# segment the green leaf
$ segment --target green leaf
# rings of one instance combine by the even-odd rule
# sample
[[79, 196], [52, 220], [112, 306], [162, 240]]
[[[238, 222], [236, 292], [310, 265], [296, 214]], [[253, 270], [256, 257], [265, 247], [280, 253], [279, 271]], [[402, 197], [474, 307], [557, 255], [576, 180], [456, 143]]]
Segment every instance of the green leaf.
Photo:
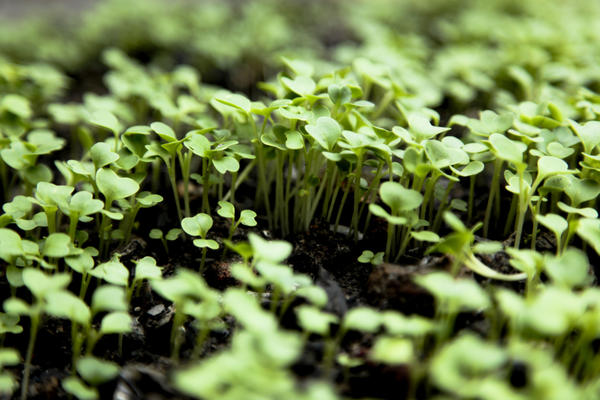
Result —
[[176, 134], [171, 127], [162, 122], [154, 122], [150, 124], [151, 129], [158, 134], [159, 137], [167, 142], [173, 142], [177, 140]]
[[95, 144], [90, 148], [89, 153], [94, 165], [95, 169], [99, 169], [111, 164], [119, 159], [119, 155], [113, 151], [114, 147], [107, 144], [108, 143], [100, 142]]
[[69, 255], [72, 244], [69, 236], [63, 233], [53, 233], [47, 237], [42, 248], [42, 254], [47, 257], [56, 258], [62, 258]]
[[20, 355], [16, 349], [8, 348], [0, 348], [0, 367], [4, 367], [6, 366], [19, 364], [21, 361]]
[[330, 330], [330, 325], [337, 322], [338, 320], [337, 316], [324, 312], [313, 306], [302, 305], [296, 308], [295, 311], [297, 315], [300, 326], [306, 331], [311, 333], [318, 334], [325, 337], [329, 336]]
[[570, 182], [564, 187], [564, 191], [571, 201], [571, 206], [578, 207], [582, 203], [595, 199], [600, 195], [600, 183], [597, 182], [591, 179], [579, 179], [573, 176], [569, 176]]
[[285, 144], [286, 148], [289, 149], [294, 150], [298, 150], [304, 148], [304, 139], [301, 133], [297, 131], [292, 130], [288, 130], [285, 134], [286, 139]]
[[104, 202], [98, 199], [94, 199], [92, 193], [85, 191], [81, 191], [74, 194], [71, 198], [67, 206], [63, 207], [64, 208], [63, 212], [69, 216], [72, 211], [78, 214], [80, 221], [84, 217], [100, 212], [104, 206]]
[[257, 223], [255, 219], [257, 215], [254, 211], [250, 210], [241, 210], [239, 221], [242, 225], [252, 227], [257, 225]]
[[315, 92], [316, 88], [316, 84], [311, 78], [306, 76], [300, 75], [293, 79], [285, 77], [281, 78], [281, 82], [286, 88], [300, 96], [304, 96], [311, 95]]
[[361, 332], [374, 333], [378, 330], [382, 322], [381, 316], [377, 310], [369, 307], [360, 306], [352, 309], [347, 312], [342, 323], [344, 329], [351, 330], [356, 330]]
[[440, 241], [440, 237], [436, 233], [429, 231], [420, 231], [418, 232], [410, 232], [411, 236], [417, 240], [422, 241], [431, 242], [435, 243]]
[[45, 297], [46, 300], [45, 309], [47, 313], [59, 318], [65, 318], [78, 323], [83, 326], [87, 327], [91, 321], [91, 313], [89, 308], [86, 303], [71, 293], [65, 290], [49, 292]]
[[216, 157], [211, 160], [215, 168], [220, 174], [224, 174], [228, 172], [237, 172], [240, 166], [239, 162], [236, 158], [229, 156], [222, 156], [220, 157]]
[[134, 281], [138, 281], [146, 279], [151, 280], [158, 279], [162, 278], [162, 271], [161, 267], [157, 266], [155, 259], [149, 256], [147, 256], [139, 260], [135, 261], [136, 265], [135, 272]]
[[406, 338], [382, 336], [377, 339], [371, 351], [370, 358], [376, 361], [391, 365], [406, 364], [411, 362], [414, 357], [414, 353], [412, 341]]
[[43, 299], [48, 294], [55, 291], [59, 291], [67, 287], [71, 280], [70, 274], [64, 273], [56, 273], [50, 276], [37, 269], [31, 268], [24, 268], [22, 275], [24, 284], [34, 295], [38, 299]]
[[29, 100], [21, 95], [15, 94], [5, 94], [0, 102], [0, 110], [9, 112], [23, 119], [27, 120], [32, 116], [32, 112]]
[[102, 279], [112, 284], [122, 286], [127, 286], [128, 282], [129, 275], [129, 271], [127, 269], [117, 258], [113, 258], [113, 259], [107, 262], [100, 264], [90, 271], [89, 270], [89, 274], [99, 279]]
[[75, 396], [79, 400], [96, 400], [99, 398], [98, 389], [86, 386], [80, 379], [74, 376], [70, 376], [62, 380], [62, 386], [65, 391], [71, 395]]
[[91, 310], [94, 314], [103, 311], [128, 311], [128, 305], [124, 288], [112, 285], [103, 285], [95, 289], [92, 298]]
[[102, 320], [100, 328], [100, 333], [104, 335], [109, 334], [123, 334], [132, 332], [133, 328], [132, 327], [133, 321], [131, 316], [127, 312], [123, 311], [115, 311], [106, 315]]
[[349, 87], [336, 84], [333, 84], [328, 87], [328, 94], [331, 101], [338, 106], [351, 102], [352, 95], [351, 91]]
[[432, 125], [429, 119], [423, 115], [419, 113], [410, 113], [407, 118], [410, 132], [415, 135], [416, 140], [420, 143], [424, 140], [433, 138], [439, 134], [450, 130], [450, 128], [444, 127], [440, 127]]
[[284, 261], [291, 254], [293, 247], [289, 242], [278, 240], [268, 241], [254, 233], [250, 233], [248, 236], [249, 241], [253, 251], [253, 255], [256, 260], [263, 260], [270, 261], [274, 263], [278, 263]]
[[199, 213], [193, 217], [186, 217], [181, 221], [181, 225], [183, 229], [188, 235], [193, 236], [200, 236], [204, 239], [213, 224], [213, 219], [207, 214], [203, 213]]
[[523, 154], [526, 150], [526, 146], [522, 143], [513, 141], [508, 138], [502, 134], [494, 133], [489, 136], [489, 140], [493, 148], [495, 153], [500, 159], [517, 164], [523, 164]]
[[249, 114], [251, 110], [251, 102], [245, 96], [238, 94], [224, 92], [220, 92], [213, 98], [217, 101], [221, 103], [237, 109], [245, 113], [245, 114]]
[[544, 226], [554, 233], [557, 239], [560, 244], [560, 239], [562, 235], [568, 228], [568, 223], [566, 219], [559, 215], [550, 213], [545, 215], [536, 215], [536, 219]]
[[192, 242], [196, 247], [203, 248], [209, 248], [213, 250], [217, 250], [219, 248], [219, 244], [215, 241], [210, 239], [196, 239]]
[[4, 228], [0, 228], [0, 258], [7, 262], [11, 262], [14, 257], [18, 256], [23, 254], [23, 250], [21, 238], [17, 233], [10, 229]]
[[385, 181], [379, 188], [380, 195], [384, 203], [390, 207], [394, 216], [402, 212], [414, 210], [420, 206], [423, 200], [423, 196], [418, 192], [414, 190], [405, 188], [399, 183], [392, 181]]
[[598, 217], [598, 212], [594, 209], [590, 207], [578, 208], [572, 207], [560, 201], [557, 204], [559, 209], [569, 214], [575, 214], [580, 215], [586, 218], [594, 219]]
[[579, 220], [578, 225], [576, 230], [577, 234], [593, 247], [596, 252], [600, 255], [600, 219], [595, 219], [583, 218]]
[[415, 278], [416, 283], [430, 291], [442, 306], [445, 304], [451, 304], [459, 310], [474, 310], [484, 309], [490, 306], [490, 302], [488, 297], [484, 290], [473, 280], [461, 279], [456, 279], [446, 272], [435, 272]]
[[77, 360], [76, 367], [77, 371], [82, 378], [93, 386], [97, 386], [112, 380], [118, 376], [120, 368], [117, 364], [106, 360], [102, 360], [92, 356], [84, 356]]
[[342, 130], [337, 121], [329, 117], [321, 117], [317, 119], [316, 124], [309, 124], [305, 126], [306, 130], [313, 139], [323, 148], [328, 151], [331, 151], [334, 147], [342, 133]]
[[217, 214], [224, 218], [230, 219], [234, 219], [235, 217], [235, 210], [233, 204], [229, 202], [225, 201], [219, 201], [218, 204], [219, 205], [219, 209], [217, 209]]
[[111, 131], [114, 135], [118, 135], [122, 130], [122, 126], [114, 115], [110, 112], [106, 110], [100, 110], [93, 113], [89, 121], [91, 123]]
[[538, 178], [544, 179], [547, 177], [560, 174], [569, 173], [568, 164], [564, 161], [558, 158], [550, 156], [544, 156], [539, 158], [537, 163], [538, 167]]
[[111, 200], [117, 200], [126, 198], [138, 192], [140, 187], [136, 181], [127, 177], [120, 177], [113, 171], [110, 169], [104, 168], [99, 170], [98, 171], [96, 177], [98, 188], [105, 198]]
[[547, 257], [545, 264], [545, 270], [555, 284], [571, 289], [575, 287], [580, 287], [591, 282], [592, 278], [589, 273], [589, 262], [585, 253], [579, 249], [569, 248], [563, 252], [560, 256], [552, 257]]

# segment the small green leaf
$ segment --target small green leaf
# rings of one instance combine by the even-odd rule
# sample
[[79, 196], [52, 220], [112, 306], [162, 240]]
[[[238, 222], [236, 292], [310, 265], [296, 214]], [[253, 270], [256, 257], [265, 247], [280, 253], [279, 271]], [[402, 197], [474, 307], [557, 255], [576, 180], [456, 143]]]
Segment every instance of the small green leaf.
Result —
[[337, 322], [338, 320], [337, 316], [322, 311], [315, 307], [304, 305], [296, 308], [296, 312], [299, 324], [305, 331], [327, 337], [330, 332], [330, 325]]
[[176, 141], [177, 139], [176, 135], [172, 128], [162, 122], [153, 122], [150, 126], [152, 130], [158, 134], [160, 138], [170, 143]]
[[104, 335], [109, 334], [123, 334], [132, 332], [132, 325], [133, 321], [131, 316], [127, 312], [121, 311], [116, 311], [108, 314], [102, 319], [100, 330], [100, 333]]
[[257, 215], [254, 211], [250, 210], [242, 210], [240, 214], [239, 222], [243, 225], [251, 227], [258, 225], [255, 219]]
[[235, 210], [233, 204], [229, 202], [225, 201], [219, 201], [218, 203], [219, 207], [217, 210], [217, 214], [224, 218], [229, 219], [234, 219], [235, 217]]
[[139, 260], [135, 261], [136, 264], [134, 280], [137, 281], [145, 279], [151, 280], [158, 279], [162, 278], [162, 271], [161, 267], [157, 266], [155, 259], [149, 256], [147, 256]]
[[547, 257], [545, 264], [545, 270], [555, 284], [571, 289], [575, 287], [579, 287], [591, 282], [592, 278], [589, 274], [589, 262], [585, 253], [579, 249], [569, 248], [563, 252], [560, 256], [552, 257]]
[[418, 232], [411, 232], [411, 236], [417, 240], [422, 241], [431, 242], [435, 243], [440, 241], [440, 237], [436, 233], [429, 231], [420, 231]]
[[293, 247], [290, 243], [278, 240], [272, 241], [268, 241], [251, 232], [248, 236], [249, 241], [253, 251], [254, 258], [257, 260], [264, 260], [276, 263], [282, 262], [291, 254]]
[[69, 319], [83, 326], [88, 326], [91, 321], [91, 313], [89, 308], [86, 303], [71, 293], [65, 290], [49, 292], [45, 297], [46, 299], [45, 309], [47, 313], [56, 317]]
[[127, 311], [128, 307], [124, 288], [112, 285], [104, 285], [95, 289], [92, 298], [91, 308], [93, 313], [104, 311]]
[[128, 282], [129, 275], [129, 271], [127, 269], [117, 258], [113, 258], [113, 259], [107, 262], [101, 264], [97, 266], [89, 272], [91, 275], [99, 279], [102, 279], [112, 284], [122, 286], [127, 286]]
[[300, 96], [304, 96], [311, 95], [315, 92], [316, 86], [315, 82], [311, 78], [306, 76], [300, 75], [293, 79], [285, 77], [281, 78], [281, 81], [286, 88]]
[[181, 225], [183, 229], [188, 235], [193, 236], [200, 236], [204, 239], [213, 224], [213, 219], [207, 214], [203, 213], [199, 213], [193, 217], [186, 217], [181, 221]]
[[391, 365], [406, 364], [411, 362], [414, 357], [414, 353], [412, 341], [406, 338], [382, 336], [377, 339], [371, 351], [370, 358], [376, 361]]
[[82, 378], [93, 386], [97, 386], [107, 382], [116, 378], [120, 370], [118, 364], [108, 361], [99, 359], [92, 356], [85, 356], [77, 360], [76, 367], [77, 371]]
[[249, 114], [251, 110], [251, 102], [245, 96], [238, 94], [224, 92], [220, 92], [215, 96], [215, 100], [221, 103], [237, 109], [244, 112], [244, 113]]
[[363, 306], [354, 308], [347, 312], [342, 323], [344, 329], [362, 331], [360, 332], [374, 333], [378, 330], [382, 322], [380, 314], [373, 308]]
[[105, 198], [111, 200], [117, 200], [126, 198], [138, 192], [140, 187], [136, 181], [127, 177], [120, 177], [113, 171], [110, 169], [104, 168], [99, 170], [98, 171], [96, 177], [98, 188]]
[[114, 135], [118, 135], [122, 130], [122, 126], [117, 119], [111, 112], [104, 110], [100, 110], [93, 113], [90, 119], [90, 122], [95, 125], [99, 126], [113, 132]]
[[391, 208], [393, 216], [402, 212], [414, 210], [420, 206], [423, 200], [423, 196], [418, 192], [414, 190], [405, 188], [399, 183], [392, 181], [387, 181], [380, 185], [379, 192], [383, 202]]
[[65, 391], [71, 395], [75, 396], [79, 400], [96, 400], [99, 398], [98, 389], [86, 386], [80, 379], [74, 376], [70, 376], [62, 380], [62, 386]]
[[209, 239], [196, 239], [192, 242], [196, 247], [203, 248], [209, 248], [213, 250], [217, 250], [219, 247], [218, 243], [216, 241]]
[[47, 257], [56, 258], [61, 258], [67, 256], [70, 252], [70, 248], [72, 244], [69, 236], [63, 233], [53, 233], [47, 237], [42, 248], [42, 254]]
[[511, 162], [515, 164], [523, 164], [523, 154], [526, 150], [526, 146], [522, 143], [513, 141], [506, 137], [504, 134], [494, 133], [489, 136], [489, 140], [497, 156], [501, 159]]
[[119, 155], [113, 151], [114, 147], [107, 144], [108, 143], [100, 142], [95, 144], [90, 148], [89, 153], [94, 165], [95, 169], [99, 169], [111, 164], [119, 159]]
[[337, 121], [329, 117], [321, 117], [317, 119], [316, 124], [309, 124], [305, 126], [306, 130], [313, 139], [323, 148], [328, 151], [332, 150], [341, 135], [342, 130]]
[[67, 287], [71, 280], [70, 274], [64, 273], [55, 273], [54, 275], [50, 276], [37, 269], [27, 268], [23, 270], [22, 276], [24, 284], [34, 295], [38, 299], [44, 299], [48, 293], [61, 290]]

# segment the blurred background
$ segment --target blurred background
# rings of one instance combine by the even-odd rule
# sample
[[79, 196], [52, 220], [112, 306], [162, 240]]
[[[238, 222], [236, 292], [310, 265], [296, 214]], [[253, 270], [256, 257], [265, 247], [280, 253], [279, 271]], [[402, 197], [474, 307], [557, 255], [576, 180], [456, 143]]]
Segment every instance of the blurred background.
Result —
[[[312, 63], [318, 72], [355, 65], [357, 59], [367, 59], [384, 68], [398, 87], [415, 95], [424, 105], [463, 108], [467, 105], [488, 106], [507, 99], [522, 100], [546, 97], [553, 87], [566, 90], [584, 85], [597, 90], [600, 73], [600, 2], [585, 0], [428, 0], [25, 0], [0, 0], [0, 61], [19, 63], [46, 63], [67, 74], [71, 97], [89, 90], [101, 90], [103, 76], [109, 67], [103, 55], [107, 48], [117, 47], [142, 64], [168, 68], [182, 64], [191, 65], [199, 71], [203, 82], [257, 96], [257, 83], [273, 77], [283, 66], [282, 57], [301, 58]], [[551, 87], [535, 87], [538, 82], [551, 82]]]

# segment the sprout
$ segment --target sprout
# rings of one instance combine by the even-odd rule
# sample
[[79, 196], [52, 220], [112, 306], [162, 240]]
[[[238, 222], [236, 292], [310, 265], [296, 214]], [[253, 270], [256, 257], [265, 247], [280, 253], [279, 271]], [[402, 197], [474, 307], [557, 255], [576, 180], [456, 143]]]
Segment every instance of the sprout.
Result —
[[200, 271], [204, 271], [205, 261], [208, 247], [213, 250], [217, 250], [219, 246], [216, 241], [207, 238], [208, 231], [209, 231], [213, 224], [212, 218], [208, 214], [200, 213], [192, 217], [185, 218], [180, 222], [184, 232], [191, 236], [200, 236], [200, 239], [194, 239], [194, 245], [202, 249], [202, 256], [200, 268]]

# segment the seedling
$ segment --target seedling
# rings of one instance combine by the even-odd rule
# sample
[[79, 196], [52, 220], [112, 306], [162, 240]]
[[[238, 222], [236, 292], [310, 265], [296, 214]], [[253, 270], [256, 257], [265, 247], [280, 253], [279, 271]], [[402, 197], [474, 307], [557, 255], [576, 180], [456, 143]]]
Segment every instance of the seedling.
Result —
[[184, 232], [191, 236], [200, 236], [200, 239], [194, 239], [193, 244], [202, 249], [202, 255], [201, 264], [199, 270], [204, 271], [206, 256], [208, 248], [216, 251], [219, 247], [217, 242], [211, 239], [207, 239], [208, 232], [213, 224], [212, 218], [208, 214], [200, 213], [192, 217], [185, 218], [180, 222]]
[[[236, 221], [235, 214], [235, 209], [233, 204], [229, 202], [223, 201], [219, 201], [219, 208], [216, 213], [222, 217], [230, 220], [229, 236], [226, 240], [231, 241], [232, 238], [235, 231], [240, 224], [251, 227], [258, 225], [255, 219], [257, 215], [254, 211], [250, 210], [244, 210], [240, 211], [239, 217]], [[224, 254], [225, 254], [226, 249], [225, 247]]]
[[149, 236], [151, 239], [160, 240], [165, 250], [165, 254], [169, 254], [168, 241], [173, 241], [177, 240], [183, 231], [178, 228], [173, 228], [168, 231], [166, 235], [159, 229], [155, 228], [150, 231]]

